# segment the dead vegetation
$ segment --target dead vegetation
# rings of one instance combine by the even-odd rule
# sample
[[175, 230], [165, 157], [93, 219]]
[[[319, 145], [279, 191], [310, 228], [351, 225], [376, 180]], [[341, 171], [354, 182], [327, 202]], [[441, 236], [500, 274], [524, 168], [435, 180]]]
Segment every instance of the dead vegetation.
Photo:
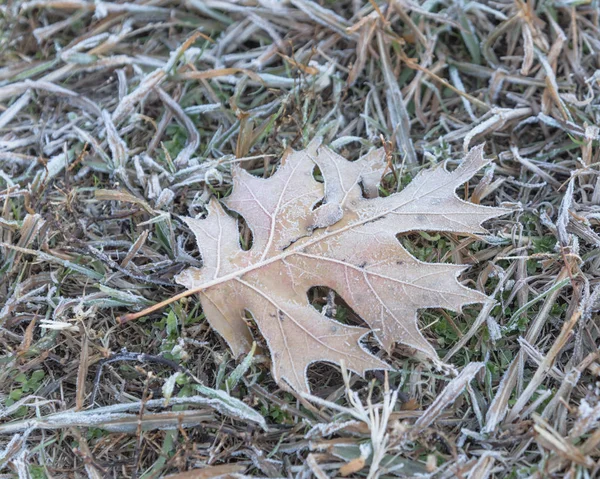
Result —
[[[599, 133], [600, 43], [598, 3], [593, 1], [363, 2], [168, 0], [121, 2], [44, 0], [0, 5], [0, 206], [0, 473], [12, 477], [211, 477], [241, 474], [264, 477], [387, 477], [429, 474], [438, 477], [596, 477], [600, 457], [598, 327], [600, 244]], [[515, 208], [515, 214], [485, 224], [492, 234], [483, 238], [433, 232], [400, 236], [403, 246], [419, 260], [470, 265], [461, 280], [496, 300], [457, 314], [442, 309], [421, 311], [420, 328], [449, 368], [441, 371], [403, 347], [382, 355], [395, 369], [387, 374], [369, 373], [364, 379], [323, 364], [310, 368], [311, 395], [295, 396], [278, 388], [269, 372], [269, 359], [261, 342], [245, 357], [233, 361], [223, 340], [210, 329], [196, 300], [179, 301], [167, 310], [121, 326], [115, 319], [183, 291], [172, 278], [188, 267], [202, 265], [182, 216], [202, 215], [211, 196], [226, 197], [231, 191], [231, 167], [238, 164], [255, 175], [270, 177], [287, 147], [302, 149], [317, 135], [346, 158], [356, 159], [375, 146], [385, 146], [390, 169], [379, 195], [402, 190], [420, 169], [448, 160], [452, 168], [470, 147], [483, 141], [492, 165], [458, 192], [475, 203]], [[318, 287], [309, 292], [312, 305], [346, 324], [360, 324], [353, 310], [333, 292]], [[239, 238], [247, 248], [253, 239], [242, 221]]]

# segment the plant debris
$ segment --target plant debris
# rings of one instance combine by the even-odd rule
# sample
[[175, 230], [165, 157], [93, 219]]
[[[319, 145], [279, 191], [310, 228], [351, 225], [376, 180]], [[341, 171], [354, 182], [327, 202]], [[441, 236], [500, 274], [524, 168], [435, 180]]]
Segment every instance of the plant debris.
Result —
[[[600, 243], [599, 219], [600, 29], [596, 2], [512, 0], [465, 2], [267, 0], [142, 0], [134, 1], [4, 1], [0, 10], [0, 394], [0, 474], [22, 477], [241, 477], [410, 477], [427, 475], [438, 478], [597, 477], [600, 400], [598, 342]], [[310, 365], [302, 393], [280, 387], [268, 369], [273, 366], [256, 317], [244, 315], [248, 342], [238, 355], [210, 325], [211, 318], [192, 295], [138, 320], [119, 324], [117, 317], [138, 312], [187, 291], [172, 279], [191, 268], [206, 269], [184, 218], [201, 218], [216, 200], [226, 203], [241, 169], [258, 182], [274, 181], [289, 150], [305, 150], [317, 136], [338, 156], [352, 162], [383, 146], [386, 172], [371, 203], [399, 196], [424, 174], [459, 171], [472, 146], [485, 142], [484, 156], [491, 161], [455, 191], [469, 205], [514, 211], [486, 221], [487, 236], [441, 229], [403, 231], [396, 243], [417, 261], [461, 271], [460, 284], [491, 301], [464, 306], [459, 312], [441, 307], [418, 309], [416, 324], [427, 345], [449, 367], [439, 370], [417, 350], [390, 339], [382, 349], [372, 333], [361, 341], [390, 368], [351, 376], [344, 368], [321, 362]], [[336, 285], [312, 284], [305, 299], [325, 319], [364, 329], [367, 318]], [[261, 242], [249, 219], [230, 210], [243, 256]], [[313, 171], [315, 182], [328, 181], [326, 170]]]

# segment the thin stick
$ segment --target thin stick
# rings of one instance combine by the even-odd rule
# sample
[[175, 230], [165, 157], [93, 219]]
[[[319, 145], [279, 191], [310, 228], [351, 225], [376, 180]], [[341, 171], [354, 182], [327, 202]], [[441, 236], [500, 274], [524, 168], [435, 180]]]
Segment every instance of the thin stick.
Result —
[[135, 320], [143, 316], [145, 316], [166, 306], [174, 302], [206, 289], [207, 285], [201, 285], [203, 286], [194, 289], [188, 290], [153, 305], [139, 312], [135, 313], [131, 313], [121, 316], [117, 317], [117, 320], [120, 324], [124, 324], [130, 321]]

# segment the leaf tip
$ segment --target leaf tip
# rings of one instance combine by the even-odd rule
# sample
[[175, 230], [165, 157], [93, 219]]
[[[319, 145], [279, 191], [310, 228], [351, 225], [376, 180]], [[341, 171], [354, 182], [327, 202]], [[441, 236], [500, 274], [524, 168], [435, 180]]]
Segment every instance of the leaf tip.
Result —
[[321, 136], [315, 136], [309, 143], [306, 148], [307, 153], [311, 155], [316, 155], [318, 150], [321, 146], [323, 141], [323, 137]]
[[467, 173], [472, 175], [484, 166], [490, 163], [493, 160], [484, 157], [484, 151], [485, 143], [482, 143], [473, 147], [467, 152], [465, 157], [463, 161], [458, 168], [457, 171]]

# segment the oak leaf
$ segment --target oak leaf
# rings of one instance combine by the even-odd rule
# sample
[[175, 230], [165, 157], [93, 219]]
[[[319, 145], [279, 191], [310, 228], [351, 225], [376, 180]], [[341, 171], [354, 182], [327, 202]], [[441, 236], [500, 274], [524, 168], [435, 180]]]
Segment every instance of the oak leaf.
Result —
[[[397, 234], [412, 231], [445, 231], [470, 234], [484, 233], [481, 222], [506, 213], [503, 209], [478, 205], [458, 199], [454, 190], [468, 180], [489, 161], [483, 158], [483, 146], [472, 149], [458, 168], [451, 172], [442, 167], [420, 172], [402, 191], [385, 197], [378, 197], [379, 182], [387, 167], [383, 149], [376, 150], [351, 163], [314, 140], [306, 150], [290, 153], [271, 177], [265, 179], [253, 176], [237, 165], [232, 169], [233, 191], [222, 203], [245, 219], [253, 234], [253, 246], [247, 251], [240, 246], [238, 223], [215, 198], [209, 202], [207, 216], [201, 219], [183, 218], [196, 237], [203, 264], [202, 268], [189, 268], [176, 277], [177, 282], [198, 292], [204, 313], [211, 326], [225, 339], [236, 356], [250, 350], [252, 337], [244, 318], [247, 311], [251, 314], [267, 343], [272, 359], [272, 375], [280, 384], [283, 380], [296, 391], [308, 391], [306, 372], [308, 366], [315, 361], [344, 362], [347, 368], [361, 374], [370, 369], [390, 369], [387, 365], [361, 346], [361, 338], [371, 331], [387, 352], [397, 341], [433, 358], [437, 357], [435, 350], [417, 328], [418, 309], [440, 307], [459, 312], [463, 305], [488, 301], [486, 295], [461, 285], [456, 279], [465, 266], [424, 263], [411, 256], [397, 239]], [[309, 303], [306, 292], [315, 285], [334, 289], [366, 323], [370, 329], [345, 325], [323, 315]], [[325, 182], [319, 183], [312, 174], [317, 165]]]

